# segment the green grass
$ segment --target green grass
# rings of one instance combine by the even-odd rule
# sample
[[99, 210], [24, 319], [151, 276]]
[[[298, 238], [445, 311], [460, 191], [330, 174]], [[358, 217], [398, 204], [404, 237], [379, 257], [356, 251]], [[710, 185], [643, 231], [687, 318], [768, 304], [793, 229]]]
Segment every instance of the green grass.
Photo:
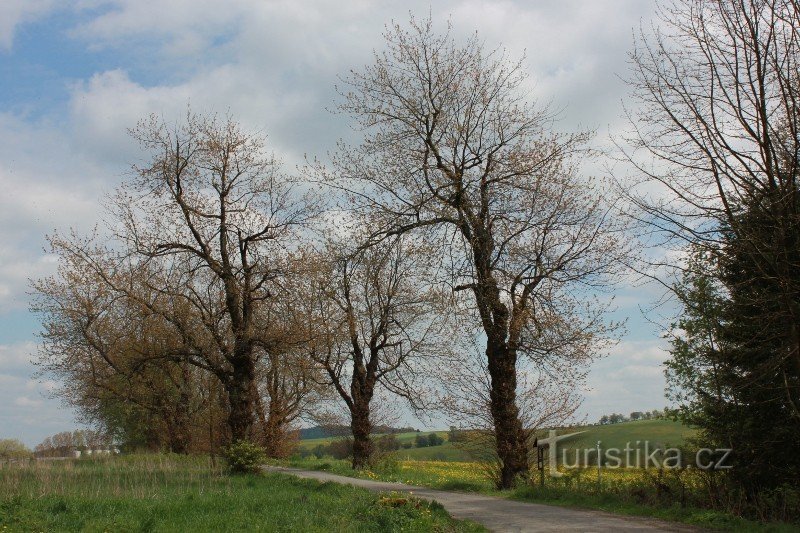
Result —
[[[584, 431], [586, 432], [573, 438], [563, 441], [566, 446], [577, 448], [593, 448], [599, 440], [603, 449], [616, 448], [623, 450], [628, 443], [635, 449], [637, 441], [649, 441], [651, 445], [659, 444], [663, 446], [682, 446], [688, 438], [694, 435], [696, 431], [678, 422], [667, 420], [643, 420], [615, 424], [590, 426], [559, 430], [558, 434]], [[644, 447], [641, 443], [639, 447]]]
[[445, 461], [462, 462], [472, 461], [473, 459], [466, 451], [449, 442], [446, 442], [441, 445], [432, 447], [401, 449], [393, 452], [393, 456], [400, 460], [435, 461]]
[[183, 531], [482, 531], [480, 526], [451, 519], [439, 505], [409, 499], [398, 506], [386, 505], [382, 496], [349, 486], [298, 479], [280, 474], [231, 476], [210, 465], [207, 458], [192, 458], [169, 456], [133, 456], [106, 460], [41, 462], [23, 466], [7, 466], [0, 468], [0, 531], [140, 531], [144, 532]]

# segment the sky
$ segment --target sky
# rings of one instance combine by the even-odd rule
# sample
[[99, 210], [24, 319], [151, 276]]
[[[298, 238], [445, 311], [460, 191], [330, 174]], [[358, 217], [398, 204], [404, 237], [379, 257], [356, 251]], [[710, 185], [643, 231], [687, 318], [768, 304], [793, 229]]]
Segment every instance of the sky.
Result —
[[[49, 434], [78, 427], [74, 413], [49, 395], [59, 384], [34, 372], [39, 320], [29, 310], [29, 279], [53, 273], [56, 261], [44, 251], [45, 235], [57, 229], [89, 230], [101, 219], [101, 200], [117, 186], [142, 155], [125, 131], [151, 113], [175, 119], [190, 105], [195, 112], [229, 113], [247, 128], [268, 135], [271, 146], [290, 172], [308, 156], [322, 156], [335, 147], [336, 140], [353, 135], [346, 116], [329, 112], [337, 103], [337, 78], [370, 62], [374, 49], [381, 50], [384, 24], [430, 15], [440, 29], [449, 20], [457, 37], [477, 31], [488, 47], [503, 46], [512, 58], [525, 54], [532, 97], [559, 110], [561, 129], [594, 128], [597, 147], [610, 146], [609, 137], [629, 128], [622, 110], [629, 90], [623, 80], [635, 30], [651, 23], [655, 6], [648, 0], [552, 0], [412, 2], [225, 0], [0, 0], [0, 438], [19, 438], [32, 447]], [[607, 413], [660, 408], [666, 405], [662, 362], [668, 357], [658, 329], [639, 309], [648, 308], [662, 296], [656, 288], [631, 283], [617, 289], [615, 318], [628, 320], [627, 332], [617, 347], [592, 367], [581, 413], [592, 421]], [[587, 170], [598, 175], [616, 171], [598, 163]]]

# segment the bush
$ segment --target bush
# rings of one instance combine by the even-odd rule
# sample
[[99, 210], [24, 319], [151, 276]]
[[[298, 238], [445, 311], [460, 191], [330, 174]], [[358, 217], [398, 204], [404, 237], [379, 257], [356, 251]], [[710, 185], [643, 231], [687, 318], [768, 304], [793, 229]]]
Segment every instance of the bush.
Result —
[[374, 456], [370, 462], [370, 469], [374, 472], [384, 475], [395, 475], [400, 474], [401, 470], [400, 464], [398, 460], [390, 455], [381, 454], [379, 453]]
[[265, 450], [261, 447], [251, 442], [242, 440], [233, 443], [223, 450], [223, 455], [231, 471], [235, 473], [255, 473], [259, 471], [266, 458]]
[[436, 433], [432, 433], [428, 435], [428, 446], [438, 446], [444, 443], [444, 439], [441, 437]]
[[382, 452], [388, 452], [395, 451], [400, 449], [400, 444], [395, 435], [383, 435], [375, 440], [375, 446], [377, 451]]
[[347, 436], [346, 438], [338, 439], [331, 442], [327, 447], [326, 453], [336, 459], [346, 459], [353, 456], [353, 439]]

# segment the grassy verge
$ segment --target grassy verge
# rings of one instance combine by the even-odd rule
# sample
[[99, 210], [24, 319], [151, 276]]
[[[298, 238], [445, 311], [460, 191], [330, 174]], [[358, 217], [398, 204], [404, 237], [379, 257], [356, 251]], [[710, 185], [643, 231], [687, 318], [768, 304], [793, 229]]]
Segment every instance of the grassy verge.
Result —
[[229, 476], [209, 464], [208, 459], [167, 456], [135, 456], [104, 460], [40, 462], [29, 465], [0, 467], [0, 531], [332, 531], [483, 531], [479, 526], [454, 520], [438, 505], [406, 498], [393, 498], [348, 486], [304, 480], [276, 474], [257, 476]]
[[596, 469], [581, 469], [558, 481], [548, 478], [544, 487], [534, 484], [504, 492], [496, 491], [479, 464], [429, 461], [381, 461], [371, 470], [354, 472], [347, 461], [328, 459], [293, 459], [289, 464], [299, 468], [322, 470], [347, 476], [375, 479], [448, 490], [476, 492], [519, 500], [577, 508], [592, 509], [627, 515], [649, 517], [689, 524], [705, 528], [728, 531], [797, 532], [800, 527], [786, 524], [766, 524], [742, 519], [727, 513], [701, 508], [668, 504], [640, 503], [643, 496], [652, 501], [652, 489], [643, 472], [635, 469], [621, 469], [603, 472], [604, 477], [599, 487], [596, 483]]

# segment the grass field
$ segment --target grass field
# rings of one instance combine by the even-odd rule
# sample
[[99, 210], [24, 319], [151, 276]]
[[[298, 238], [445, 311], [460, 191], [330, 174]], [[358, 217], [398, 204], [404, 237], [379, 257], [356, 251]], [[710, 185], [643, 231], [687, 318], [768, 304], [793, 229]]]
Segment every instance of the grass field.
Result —
[[275, 474], [259, 476], [230, 476], [210, 465], [208, 459], [167, 456], [133, 456], [103, 460], [40, 462], [29, 465], [0, 467], [0, 531], [140, 531], [145, 532], [170, 531], [483, 531], [479, 526], [451, 519], [440, 506], [411, 499], [397, 502], [364, 490], [330, 483], [323, 484]]
[[657, 419], [659, 420], [645, 420], [615, 424], [590, 426], [561, 430], [559, 434], [581, 431], [586, 432], [564, 442], [571, 447], [588, 448], [594, 447], [599, 440], [603, 449], [614, 448], [623, 449], [629, 442], [632, 447], [636, 447], [636, 441], [648, 441], [652, 444], [659, 444], [666, 447], [683, 445], [687, 439], [695, 434], [694, 430], [676, 421]]

